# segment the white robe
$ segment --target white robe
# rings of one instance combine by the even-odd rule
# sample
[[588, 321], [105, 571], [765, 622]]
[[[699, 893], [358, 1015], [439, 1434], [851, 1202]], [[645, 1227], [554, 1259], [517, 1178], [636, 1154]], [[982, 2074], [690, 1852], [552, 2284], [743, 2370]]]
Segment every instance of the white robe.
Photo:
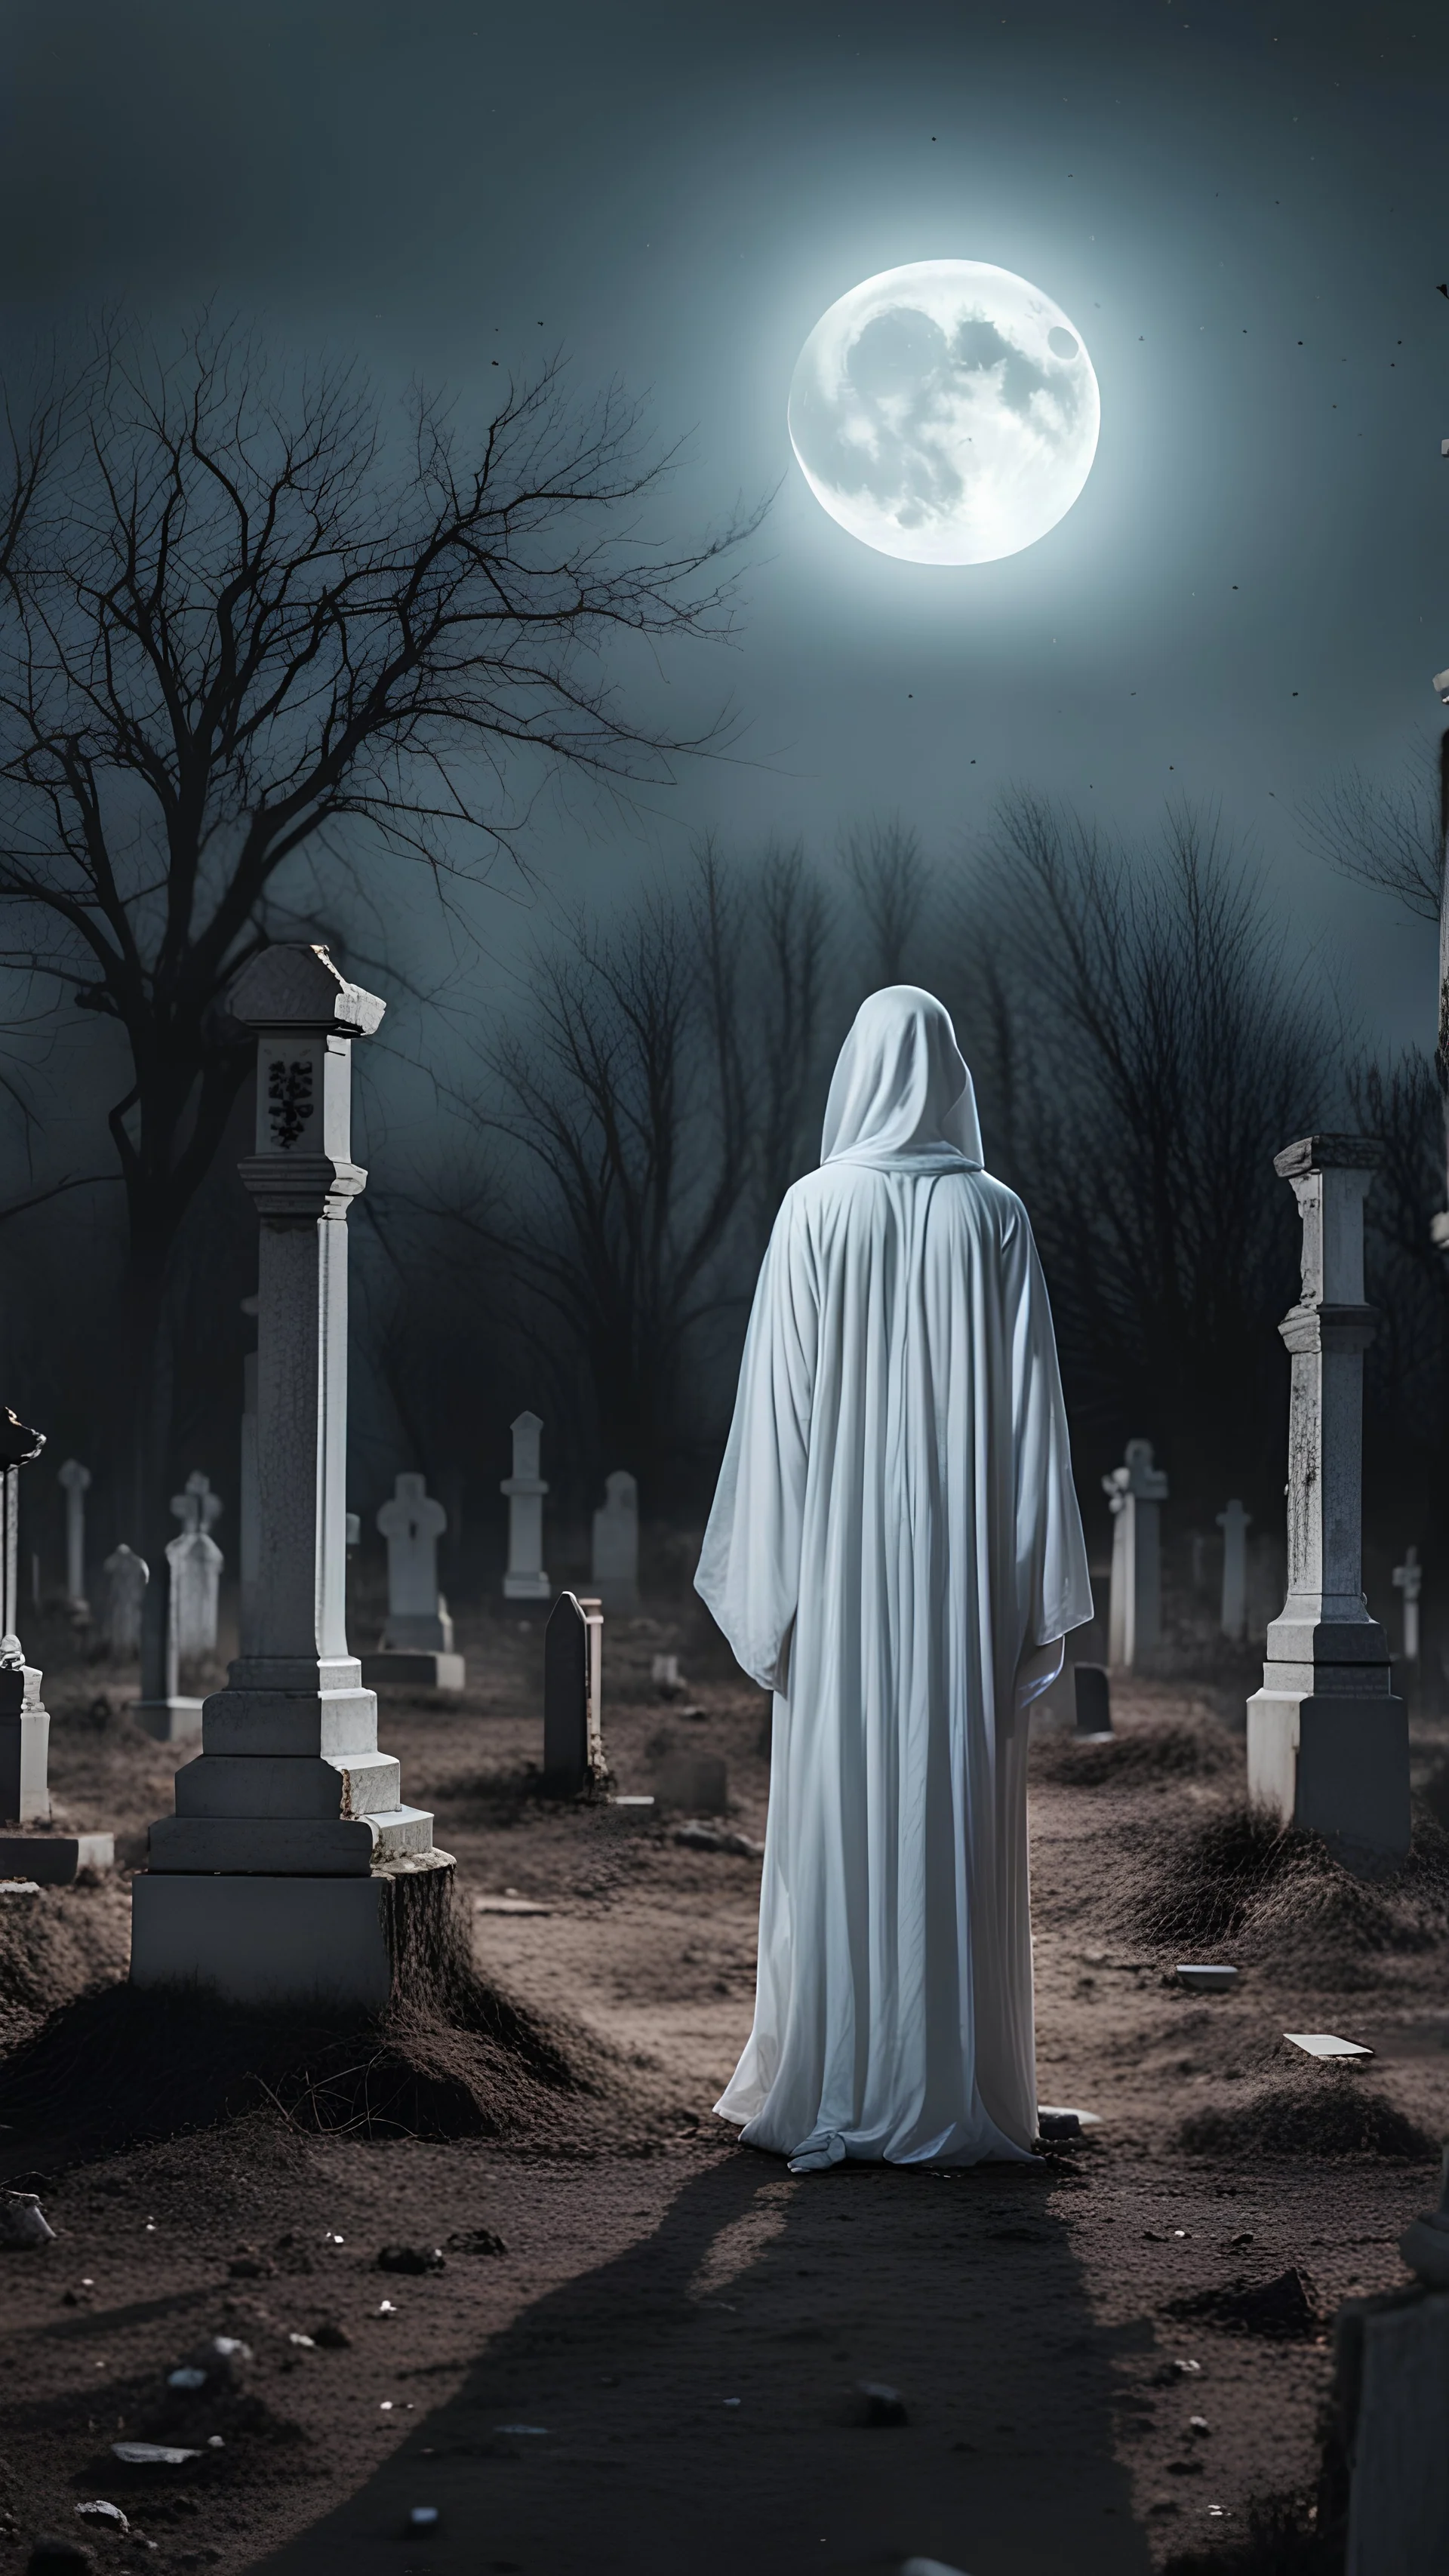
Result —
[[[1037, 2130], [1025, 1795], [1026, 1700], [1060, 1668], [1062, 1636], [1093, 1613], [1046, 1290], [1025, 1210], [1013, 1193], [981, 1170], [969, 1080], [942, 1007], [908, 987], [865, 1004], [832, 1088], [825, 1163], [787, 1193], [761, 1270], [733, 1422], [696, 1583], [744, 1669], [776, 1695], [754, 2028], [718, 2110], [753, 2143], [815, 2166], [849, 2157], [959, 2163], [1025, 2155]], [[923, 1026], [937, 1057], [922, 1074]]]

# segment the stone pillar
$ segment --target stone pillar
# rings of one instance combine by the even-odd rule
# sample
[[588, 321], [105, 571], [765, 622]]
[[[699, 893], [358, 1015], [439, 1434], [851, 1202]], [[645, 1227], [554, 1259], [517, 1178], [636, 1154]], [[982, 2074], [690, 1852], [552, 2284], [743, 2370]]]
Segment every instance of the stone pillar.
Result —
[[1125, 1464], [1102, 1479], [1114, 1517], [1109, 1623], [1109, 1665], [1130, 1669], [1159, 1644], [1161, 1635], [1160, 1504], [1168, 1498], [1167, 1474], [1154, 1466], [1152, 1442], [1137, 1438], [1126, 1443]]
[[216, 1653], [220, 1578], [224, 1561], [221, 1551], [209, 1533], [224, 1509], [204, 1473], [193, 1471], [182, 1494], [171, 1498], [170, 1510], [182, 1523], [181, 1536], [167, 1544], [170, 1609], [177, 1665], [207, 1660]]
[[598, 1601], [563, 1592], [555, 1605], [545, 1629], [544, 1779], [549, 1793], [560, 1796], [597, 1795], [607, 1785], [608, 1775], [602, 1735], [602, 1607]]
[[1252, 1517], [1237, 1498], [1229, 1501], [1225, 1511], [1217, 1516], [1217, 1524], [1223, 1533], [1223, 1553], [1221, 1607], [1221, 1630], [1226, 1637], [1239, 1642], [1245, 1637], [1247, 1622], [1247, 1533]]
[[1403, 1660], [1406, 1666], [1417, 1667], [1420, 1655], [1420, 1602], [1422, 1582], [1422, 1570], [1419, 1564], [1417, 1546], [1410, 1546], [1406, 1551], [1405, 1563], [1393, 1570], [1393, 1583], [1403, 1596]]
[[1376, 1318], [1364, 1301], [1362, 1207], [1383, 1150], [1374, 1139], [1326, 1134], [1297, 1141], [1275, 1157], [1275, 1168], [1294, 1188], [1303, 1225], [1301, 1296], [1279, 1328], [1291, 1356], [1288, 1504], [1288, 1588], [1283, 1611], [1269, 1626], [1263, 1688], [1247, 1702], [1247, 1747], [1249, 1796], [1283, 1820], [1326, 1836], [1349, 1866], [1372, 1867], [1405, 1855], [1410, 1839], [1408, 1736], [1405, 1703], [1391, 1692], [1387, 1639], [1365, 1605], [1361, 1561], [1362, 1370]]
[[526, 1410], [512, 1423], [513, 1472], [499, 1487], [509, 1501], [509, 1553], [503, 1588], [507, 1600], [545, 1601], [551, 1598], [551, 1585], [542, 1565], [542, 1505], [550, 1487], [539, 1475], [542, 1420]]
[[63, 1463], [57, 1478], [66, 1496], [66, 1579], [67, 1603], [72, 1617], [81, 1622], [87, 1621], [90, 1615], [85, 1582], [85, 1494], [92, 1481], [91, 1472], [77, 1461], [70, 1459]]
[[8, 1408], [0, 1419], [0, 1633], [0, 1826], [19, 1829], [0, 1832], [0, 1878], [26, 1878], [50, 1884], [73, 1882], [79, 1867], [110, 1867], [114, 1855], [111, 1834], [60, 1835], [47, 1828], [51, 1811], [48, 1787], [48, 1715], [41, 1698], [42, 1673], [27, 1664], [19, 1636], [19, 1470], [38, 1457], [45, 1444], [45, 1436], [22, 1425]]
[[103, 1571], [107, 1579], [107, 1604], [106, 1617], [108, 1650], [114, 1660], [123, 1661], [140, 1656], [144, 1602], [149, 1579], [149, 1568], [146, 1562], [123, 1542], [104, 1562]]
[[363, 1657], [363, 1680], [368, 1687], [425, 1687], [456, 1695], [465, 1687], [465, 1660], [454, 1651], [454, 1627], [437, 1580], [437, 1545], [448, 1524], [444, 1507], [427, 1493], [425, 1477], [413, 1472], [396, 1476], [393, 1496], [377, 1513], [377, 1527], [387, 1542], [389, 1605], [379, 1653]]
[[137, 1985], [202, 1984], [235, 2001], [379, 2008], [393, 1989], [404, 1915], [435, 1902], [453, 1862], [433, 1847], [431, 1816], [401, 1803], [399, 1764], [376, 1748], [376, 1702], [347, 1646], [344, 1605], [347, 1342], [347, 1208], [367, 1177], [350, 1159], [351, 1043], [376, 1029], [385, 1005], [342, 978], [323, 947], [276, 945], [250, 961], [231, 988], [231, 1015], [258, 1032], [256, 1150], [239, 1167], [260, 1215], [257, 1455], [260, 1520], [257, 1580], [229, 1685], [204, 1703], [202, 1755], [176, 1773], [176, 1814], [152, 1827], [149, 1871], [134, 1880], [132, 1978]]
[[[249, 1633], [255, 1613], [254, 1598], [259, 1559], [259, 1502], [257, 1478], [257, 1354], [254, 1349], [244, 1355], [239, 1465], [238, 1547], [239, 1605], [242, 1634]], [[259, 1301], [253, 1296], [241, 1300], [242, 1313], [255, 1320]]]
[[616, 1471], [605, 1479], [606, 1504], [592, 1516], [592, 1568], [594, 1589], [608, 1613], [629, 1615], [638, 1611], [638, 1489], [636, 1479], [626, 1471]]

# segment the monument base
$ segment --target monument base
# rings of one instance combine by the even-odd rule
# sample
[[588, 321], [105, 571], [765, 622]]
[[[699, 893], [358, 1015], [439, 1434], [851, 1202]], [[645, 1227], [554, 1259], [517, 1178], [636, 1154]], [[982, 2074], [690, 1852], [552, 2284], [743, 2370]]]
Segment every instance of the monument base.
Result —
[[166, 1698], [137, 1700], [132, 1711], [136, 1723], [155, 1740], [162, 1742], [183, 1741], [201, 1735], [203, 1699], [176, 1696]]
[[0, 1831], [0, 1879], [28, 1880], [43, 1885], [72, 1885], [81, 1869], [108, 1870], [114, 1866], [114, 1839], [112, 1833], [69, 1834], [43, 1830], [30, 1831]]
[[1283, 1824], [1319, 1834], [1333, 1846], [1347, 1868], [1382, 1867], [1405, 1858], [1411, 1835], [1408, 1730], [1406, 1705], [1399, 1696], [1285, 1692], [1263, 1688], [1247, 1702], [1247, 1768], [1249, 1801], [1268, 1810]]
[[363, 1687], [373, 1690], [428, 1688], [450, 1695], [461, 1695], [466, 1683], [465, 1658], [454, 1652], [397, 1649], [387, 1649], [361, 1657]]
[[380, 2012], [442, 1937], [455, 1865], [451, 1856], [435, 1849], [425, 1855], [385, 1865], [366, 1877], [304, 1877], [138, 1875], [133, 1883], [131, 1982], [139, 1988], [203, 1987], [228, 2003], [250, 2006], [301, 2006], [338, 2011]]

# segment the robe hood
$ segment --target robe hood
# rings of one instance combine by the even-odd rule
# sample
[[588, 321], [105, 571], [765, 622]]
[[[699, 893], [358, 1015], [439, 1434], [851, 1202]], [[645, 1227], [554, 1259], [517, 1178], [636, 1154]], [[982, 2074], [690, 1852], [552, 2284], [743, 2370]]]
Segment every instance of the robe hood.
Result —
[[878, 990], [862, 1004], [840, 1054], [831, 1083], [822, 1136], [821, 1165], [847, 1161], [899, 1169], [983, 1168], [983, 1150], [971, 1075], [959, 1050], [950, 1016], [940, 1001], [919, 987], [897, 985]]

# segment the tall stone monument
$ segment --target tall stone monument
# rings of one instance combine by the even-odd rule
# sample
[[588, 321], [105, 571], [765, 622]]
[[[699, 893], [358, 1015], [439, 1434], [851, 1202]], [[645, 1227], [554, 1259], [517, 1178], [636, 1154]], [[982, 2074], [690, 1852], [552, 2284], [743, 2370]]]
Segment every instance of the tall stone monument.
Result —
[[607, 1612], [615, 1615], [637, 1613], [639, 1606], [638, 1573], [639, 1524], [637, 1480], [627, 1471], [615, 1471], [605, 1479], [605, 1504], [594, 1513], [592, 1523], [592, 1570], [594, 1590]]
[[166, 1554], [170, 1571], [170, 1613], [178, 1662], [185, 1665], [215, 1656], [218, 1635], [219, 1587], [224, 1556], [210, 1533], [224, 1507], [202, 1472], [193, 1470], [182, 1493], [171, 1498], [171, 1512], [182, 1524], [181, 1534], [167, 1545]]
[[1275, 1168], [1294, 1188], [1303, 1227], [1300, 1297], [1279, 1328], [1292, 1359], [1288, 1449], [1288, 1587], [1283, 1610], [1269, 1626], [1263, 1688], [1247, 1702], [1248, 1794], [1284, 1821], [1323, 1834], [1347, 1865], [1371, 1868], [1404, 1856], [1410, 1839], [1408, 1732], [1405, 1705], [1390, 1689], [1390, 1661], [1383, 1629], [1369, 1614], [1361, 1585], [1362, 1359], [1377, 1319], [1364, 1301], [1363, 1202], [1384, 1150], [1374, 1139], [1322, 1134], [1297, 1141], [1275, 1156]]
[[453, 1623], [438, 1585], [437, 1546], [448, 1525], [445, 1508], [427, 1493], [425, 1477], [409, 1472], [396, 1476], [393, 1496], [378, 1510], [377, 1525], [387, 1544], [389, 1597], [380, 1653], [363, 1657], [363, 1682], [369, 1687], [424, 1687], [457, 1694], [465, 1687], [465, 1660], [455, 1652]]
[[149, 1580], [149, 1566], [123, 1541], [104, 1562], [103, 1569], [107, 1582], [106, 1630], [108, 1650], [115, 1661], [135, 1659], [141, 1652], [144, 1601]]
[[1217, 1524], [1223, 1533], [1223, 1554], [1220, 1624], [1222, 1635], [1239, 1642], [1247, 1635], [1247, 1531], [1253, 1517], [1235, 1497], [1217, 1517]]
[[72, 1618], [79, 1622], [86, 1622], [90, 1616], [85, 1583], [85, 1495], [92, 1482], [91, 1472], [77, 1460], [67, 1459], [58, 1471], [58, 1481], [64, 1491], [66, 1504], [66, 1581], [67, 1605]]
[[257, 1455], [261, 1547], [251, 1613], [227, 1687], [205, 1701], [201, 1755], [176, 1773], [176, 1814], [152, 1827], [149, 1870], [133, 1882], [132, 1982], [142, 1986], [203, 1985], [232, 2000], [374, 2010], [388, 1999], [417, 1918], [436, 1905], [453, 1862], [432, 1845], [432, 1816], [402, 1804], [398, 1762], [377, 1749], [375, 1700], [347, 1646], [344, 1605], [348, 1207], [367, 1177], [350, 1159], [351, 1044], [377, 1029], [385, 1005], [341, 976], [323, 947], [277, 945], [251, 960], [231, 988], [231, 1015], [258, 1032], [256, 1148], [239, 1168], [260, 1216]]
[[1131, 1669], [1161, 1642], [1160, 1505], [1169, 1497], [1166, 1473], [1154, 1466], [1152, 1442], [1134, 1438], [1126, 1443], [1123, 1465], [1101, 1479], [1114, 1517], [1109, 1620], [1109, 1665]]
[[72, 1882], [81, 1867], [110, 1867], [114, 1855], [111, 1834], [66, 1834], [48, 1830], [51, 1808], [48, 1786], [48, 1713], [41, 1698], [42, 1673], [27, 1664], [19, 1635], [19, 1516], [21, 1467], [40, 1457], [45, 1435], [26, 1427], [8, 1407], [0, 1417], [0, 1706], [0, 1878], [21, 1878], [49, 1884]]
[[509, 1552], [503, 1586], [504, 1598], [515, 1601], [546, 1601], [552, 1597], [552, 1588], [542, 1563], [542, 1506], [550, 1487], [539, 1475], [542, 1420], [526, 1410], [511, 1425], [513, 1460], [512, 1474], [499, 1487], [509, 1502]]

